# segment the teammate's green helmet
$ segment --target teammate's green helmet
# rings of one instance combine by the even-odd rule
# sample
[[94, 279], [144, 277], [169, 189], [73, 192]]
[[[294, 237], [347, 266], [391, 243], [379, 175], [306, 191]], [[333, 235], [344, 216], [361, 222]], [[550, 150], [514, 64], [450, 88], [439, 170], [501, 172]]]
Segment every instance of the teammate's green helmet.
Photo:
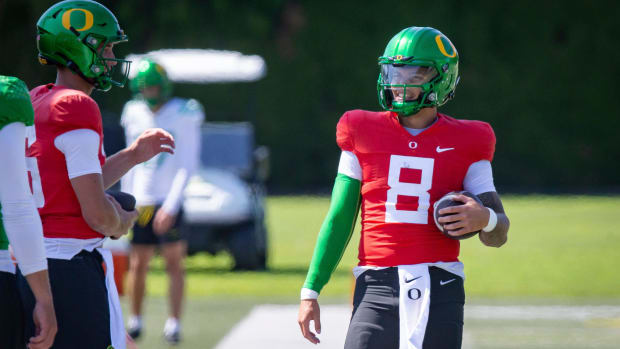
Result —
[[[156, 106], [166, 101], [170, 98], [172, 91], [172, 85], [164, 68], [159, 64], [151, 59], [147, 58], [140, 61], [137, 66], [137, 72], [130, 82], [130, 87], [135, 96], [142, 98], [151, 107]], [[147, 87], [151, 87], [154, 86], [160, 86], [159, 95], [146, 97], [141, 93]]]
[[123, 87], [126, 81], [129, 70], [129, 61], [112, 58], [104, 58], [103, 53], [106, 45], [124, 42], [128, 40], [113, 13], [97, 2], [88, 0], [66, 0], [58, 3], [49, 8], [40, 18], [37, 23], [37, 45], [39, 52], [39, 60], [42, 64], [59, 65], [67, 67], [100, 90], [107, 91], [113, 85]]
[[443, 105], [454, 96], [454, 92], [459, 79], [458, 72], [458, 52], [449, 39], [436, 29], [429, 27], [409, 27], [396, 34], [389, 42], [383, 55], [379, 57], [380, 72], [377, 84], [378, 95], [379, 101], [383, 109], [396, 112], [405, 116], [417, 113], [422, 108]]
[[22, 122], [28, 126], [32, 125], [33, 123], [34, 114], [27, 86], [23, 81], [15, 77], [0, 75], [0, 128], [11, 122], [18, 121]]

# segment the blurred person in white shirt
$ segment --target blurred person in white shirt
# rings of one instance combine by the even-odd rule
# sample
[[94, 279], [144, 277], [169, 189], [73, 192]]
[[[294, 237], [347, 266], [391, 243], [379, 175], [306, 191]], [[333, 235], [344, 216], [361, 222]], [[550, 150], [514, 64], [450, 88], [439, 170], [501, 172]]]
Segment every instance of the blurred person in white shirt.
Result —
[[145, 282], [149, 263], [158, 246], [165, 261], [167, 273], [169, 277], [169, 316], [164, 327], [164, 338], [173, 345], [180, 341], [180, 319], [184, 294], [185, 273], [184, 262], [187, 246], [181, 231], [183, 193], [190, 177], [198, 166], [201, 140], [200, 127], [204, 119], [203, 109], [199, 102], [193, 99], [184, 99], [171, 96], [172, 86], [163, 67], [153, 60], [145, 59], [137, 64], [138, 73], [129, 83], [135, 98], [125, 104], [121, 118], [121, 124], [124, 128], [128, 145], [146, 129], [154, 127], [162, 128], [172, 134], [176, 141], [175, 154], [172, 156], [161, 154], [135, 167], [121, 179], [121, 190], [133, 194], [136, 198], [136, 205], [140, 215], [133, 230], [132, 245], [130, 256], [130, 292], [131, 314], [128, 324], [128, 332], [133, 339], [138, 338], [141, 334], [143, 325], [142, 316], [142, 305], [146, 289]]

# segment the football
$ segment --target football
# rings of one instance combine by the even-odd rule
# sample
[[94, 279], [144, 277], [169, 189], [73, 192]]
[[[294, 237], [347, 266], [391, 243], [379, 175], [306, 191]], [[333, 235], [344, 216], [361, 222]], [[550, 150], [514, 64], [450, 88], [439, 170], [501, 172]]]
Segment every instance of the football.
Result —
[[135, 208], [136, 200], [134, 196], [128, 193], [123, 192], [119, 191], [106, 191], [106, 193], [110, 195], [115, 198], [115, 199], [125, 211], [133, 211]]
[[458, 192], [451, 192], [445, 195], [434, 203], [433, 208], [433, 214], [435, 223], [438, 229], [447, 237], [452, 239], [461, 240], [469, 238], [479, 233], [480, 230], [472, 232], [459, 236], [453, 236], [448, 234], [448, 230], [444, 229], [443, 224], [438, 222], [438, 218], [450, 215], [440, 215], [438, 210], [448, 207], [462, 205], [463, 202], [455, 200], [455, 195], [461, 194], [472, 198], [482, 205], [482, 203], [479, 198], [475, 195], [469, 192], [465, 191], [460, 191]]

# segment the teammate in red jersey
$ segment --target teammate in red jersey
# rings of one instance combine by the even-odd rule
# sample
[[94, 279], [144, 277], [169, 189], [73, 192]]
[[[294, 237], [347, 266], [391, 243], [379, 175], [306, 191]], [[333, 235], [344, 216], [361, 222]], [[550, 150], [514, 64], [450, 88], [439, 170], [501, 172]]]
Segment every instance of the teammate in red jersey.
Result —
[[[95, 88], [106, 91], [113, 85], [122, 86], [128, 69], [121, 69], [120, 81], [112, 74], [129, 63], [114, 57], [113, 45], [127, 40], [114, 15], [105, 7], [93, 1], [68, 0], [55, 4], [42, 15], [37, 24], [37, 44], [41, 63], [55, 65], [57, 69], [56, 83], [37, 87], [30, 92], [35, 116], [36, 141], [27, 148], [31, 185], [41, 218], [52, 291], [58, 322], [58, 331], [53, 348], [125, 348], [126, 342], [122, 313], [113, 277], [113, 265], [110, 252], [100, 247], [106, 237], [118, 238], [127, 232], [137, 217], [137, 211], [124, 211], [115, 200], [104, 192], [134, 165], [145, 161], [162, 152], [173, 153], [174, 141], [171, 135], [160, 129], [147, 130], [127, 148], [108, 158], [104, 155], [101, 113], [95, 101], [89, 96]], [[26, 311], [31, 312], [35, 302], [32, 293], [22, 276], [20, 280], [20, 291]], [[26, 337], [33, 336], [34, 326], [31, 320], [26, 326]]]
[[[459, 260], [459, 236], [481, 230], [479, 238], [487, 246], [499, 247], [506, 242], [509, 224], [493, 182], [491, 163], [495, 147], [495, 137], [490, 124], [478, 121], [459, 120], [437, 112], [437, 108], [453, 98], [458, 78], [458, 53], [447, 37], [433, 28], [411, 27], [403, 30], [390, 40], [383, 56], [379, 57], [380, 73], [377, 85], [380, 103], [385, 112], [356, 110], [345, 113], [337, 125], [337, 141], [342, 153], [329, 211], [321, 229], [305, 283], [302, 289], [298, 321], [303, 335], [313, 343], [319, 343], [318, 337], [310, 329], [310, 321], [314, 321], [315, 331], [320, 334], [320, 315], [317, 297], [338, 263], [351, 236], [360, 205], [362, 213], [362, 232], [359, 248], [359, 264], [353, 271], [356, 278], [353, 313], [345, 344], [345, 349], [396, 348], [461, 348], [464, 298], [463, 265]], [[432, 204], [449, 192], [465, 190], [478, 196], [483, 204], [461, 194], [456, 198], [464, 204], [443, 209], [440, 213], [453, 215], [438, 220], [455, 239], [444, 236], [434, 222]]]

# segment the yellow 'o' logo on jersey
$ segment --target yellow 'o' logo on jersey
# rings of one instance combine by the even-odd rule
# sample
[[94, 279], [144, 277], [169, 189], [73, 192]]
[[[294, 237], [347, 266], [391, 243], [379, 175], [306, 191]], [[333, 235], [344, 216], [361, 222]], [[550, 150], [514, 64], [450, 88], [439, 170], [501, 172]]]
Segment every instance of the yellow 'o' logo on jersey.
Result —
[[[435, 37], [435, 39], [436, 43], [440, 52], [445, 56], [451, 58], [452, 58], [456, 57], [457, 51], [453, 44], [446, 38], [439, 34]], [[442, 37], [446, 39], [446, 40], [450, 45], [452, 49], [452, 54], [448, 54], [446, 51], [444, 44], [442, 40]]]
[[75, 30], [80, 31], [84, 31], [90, 29], [93, 25], [94, 21], [94, 17], [92, 13], [88, 10], [80, 8], [75, 8], [66, 11], [62, 17], [62, 23], [63, 27], [69, 30], [71, 26], [71, 13], [75, 11], [80, 11], [84, 13], [84, 23], [83, 27], [79, 28], [75, 28]]

